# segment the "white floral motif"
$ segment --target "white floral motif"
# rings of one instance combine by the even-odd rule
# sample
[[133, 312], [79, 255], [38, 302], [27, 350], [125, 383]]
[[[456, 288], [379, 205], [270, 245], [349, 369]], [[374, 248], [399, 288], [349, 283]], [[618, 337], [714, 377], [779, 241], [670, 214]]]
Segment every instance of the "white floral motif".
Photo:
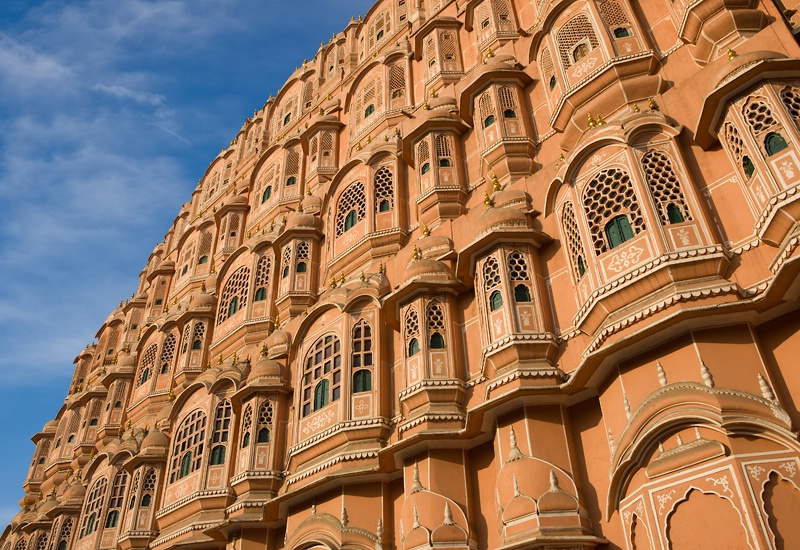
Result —
[[258, 452], [256, 462], [258, 466], [264, 466], [266, 463], [266, 453], [263, 449]]
[[416, 364], [411, 370], [410, 377], [412, 382], [414, 382], [418, 379], [419, 375], [419, 368]]
[[214, 471], [209, 477], [209, 480], [210, 484], [215, 485], [220, 482], [220, 476], [219, 472]]
[[184, 483], [182, 483], [177, 487], [175, 491], [175, 495], [178, 499], [182, 497], [188, 493], [188, 489], [187, 484], [185, 481]]
[[781, 163], [779, 168], [783, 174], [785, 178], [790, 179], [795, 176], [795, 170], [794, 163], [788, 160]]
[[765, 472], [764, 468], [758, 465], [754, 465], [752, 466], [748, 466], [747, 469], [751, 477], [755, 480], [759, 480], [760, 476]]
[[437, 374], [442, 374], [443, 372], [443, 362], [441, 358], [437, 358], [434, 362], [434, 372]]
[[677, 234], [680, 239], [682, 245], [687, 247], [690, 243], [688, 231], [684, 228], [681, 228], [677, 233]]
[[531, 315], [528, 311], [524, 311], [520, 313], [520, 317], [523, 325], [527, 327], [531, 325]]
[[348, 232], [344, 237], [342, 240], [343, 245], [347, 246], [351, 244], [356, 238], [356, 236], [354, 232]]
[[723, 490], [733, 496], [733, 492], [729, 486], [729, 481], [727, 475], [724, 475], [718, 478], [706, 478], [706, 481], [709, 481], [713, 483], [715, 487], [718, 486], [722, 486]]
[[612, 256], [610, 261], [608, 264], [608, 269], [617, 273], [634, 265], [638, 262], [644, 252], [644, 249], [631, 245]]
[[369, 407], [365, 400], [359, 400], [357, 404], [356, 404], [354, 408], [359, 414], [363, 414]]
[[493, 322], [493, 326], [494, 332], [496, 336], [502, 334], [503, 330], [503, 321], [499, 319], [497, 319]]
[[672, 495], [677, 491], [672, 490], [667, 493], [661, 495], [657, 495], [657, 499], [659, 503], [659, 514], [663, 514], [664, 507], [668, 502], [672, 500]]
[[781, 469], [785, 470], [790, 477], [794, 477], [796, 473], [796, 464], [792, 462], [787, 462], [780, 465]]
[[632, 512], [628, 510], [627, 510], [623, 513], [623, 517], [626, 524], [630, 523]]
[[752, 187], [753, 192], [755, 193], [759, 200], [762, 204], [766, 201], [766, 197], [762, 188], [760, 184], [754, 184]]
[[302, 430], [305, 435], [318, 431], [322, 427], [328, 424], [332, 420], [334, 416], [334, 412], [329, 410], [314, 417]]
[[590, 161], [593, 165], [597, 165], [605, 159], [606, 155], [604, 155], [596, 154], [591, 157]]
[[580, 78], [591, 71], [597, 63], [598, 59], [597, 57], [593, 57], [588, 59], [578, 66], [574, 73], [575, 78]]

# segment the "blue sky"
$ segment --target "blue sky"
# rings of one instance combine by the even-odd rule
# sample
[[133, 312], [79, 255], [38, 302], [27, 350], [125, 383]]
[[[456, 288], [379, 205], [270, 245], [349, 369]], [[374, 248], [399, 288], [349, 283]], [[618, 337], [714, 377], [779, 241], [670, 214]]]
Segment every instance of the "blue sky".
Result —
[[234, 136], [246, 118], [280, 88], [296, 65], [315, 54], [320, 42], [341, 31], [352, 16], [366, 13], [373, 0], [83, 0], [1, 0], [0, 11], [0, 408], [5, 450], [0, 487], [0, 531], [19, 510], [18, 504], [33, 448], [29, 438], [56, 414], [66, 394], [76, 354], [88, 343], [116, 304], [135, 290], [138, 274], [213, 158]]

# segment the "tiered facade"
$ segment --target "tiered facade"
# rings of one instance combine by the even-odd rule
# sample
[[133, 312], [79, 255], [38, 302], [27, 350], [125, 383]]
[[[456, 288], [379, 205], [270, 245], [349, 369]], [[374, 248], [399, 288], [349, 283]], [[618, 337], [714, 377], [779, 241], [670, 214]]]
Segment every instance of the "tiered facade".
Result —
[[74, 378], [61, 411], [38, 434], [20, 512], [0, 538], [2, 550], [377, 549], [799, 548], [800, 407], [800, 54], [788, 12], [769, 0], [382, 0], [306, 60], [217, 156], [145, 266], [136, 293], [111, 313], [91, 344], [76, 357]]

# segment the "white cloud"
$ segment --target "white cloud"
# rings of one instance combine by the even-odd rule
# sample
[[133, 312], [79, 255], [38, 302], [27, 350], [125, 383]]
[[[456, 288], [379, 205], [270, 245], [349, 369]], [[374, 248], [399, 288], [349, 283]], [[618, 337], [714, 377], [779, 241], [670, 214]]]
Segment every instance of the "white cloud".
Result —
[[153, 106], [162, 106], [165, 102], [165, 97], [159, 94], [132, 90], [123, 86], [113, 85], [96, 84], [93, 89], [110, 94], [121, 99], [130, 99], [136, 102]]

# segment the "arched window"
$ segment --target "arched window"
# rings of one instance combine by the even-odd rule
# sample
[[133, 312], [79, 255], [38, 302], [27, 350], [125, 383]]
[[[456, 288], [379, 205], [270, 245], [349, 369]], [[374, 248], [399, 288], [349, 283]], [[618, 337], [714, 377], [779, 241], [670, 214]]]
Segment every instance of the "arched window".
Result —
[[483, 279], [484, 287], [487, 291], [501, 284], [501, 279], [500, 268], [497, 259], [493, 256], [488, 257], [483, 266]]
[[271, 439], [271, 431], [273, 420], [273, 405], [271, 401], [267, 400], [262, 403], [262, 404], [259, 410], [257, 430], [257, 443], [269, 443]]
[[667, 204], [666, 212], [670, 223], [680, 223], [684, 221], [684, 216], [679, 206], [673, 203]]
[[764, 142], [765, 149], [768, 156], [771, 156], [787, 148], [788, 145], [785, 139], [778, 132], [771, 132], [766, 135]]
[[748, 179], [752, 177], [755, 171], [755, 165], [749, 157], [745, 155], [742, 159], [742, 167]]
[[[628, 173], [619, 168], [611, 168], [602, 171], [593, 178], [585, 188], [583, 201], [591, 235], [597, 256], [603, 253], [645, 229], [644, 221], [639, 204]], [[627, 211], [627, 215], [619, 213]]]
[[231, 275], [226, 282], [221, 295], [219, 312], [217, 322], [221, 323], [232, 316], [238, 311], [246, 307], [247, 303], [247, 298], [250, 281], [250, 269], [246, 266], [242, 266]]
[[358, 393], [371, 391], [372, 387], [372, 375], [371, 371], [364, 369], [355, 372], [353, 376], [353, 393]]
[[439, 159], [438, 163], [439, 167], [451, 167], [451, 161], [448, 159]]
[[576, 63], [585, 57], [590, 51], [589, 44], [585, 42], [581, 42], [574, 47], [572, 51], [571, 57], [573, 62]]
[[586, 14], [578, 14], [562, 26], [557, 33], [556, 37], [559, 53], [563, 67], [567, 68], [579, 61], [584, 57], [592, 50], [598, 47], [599, 43], [596, 36], [593, 25]]
[[505, 109], [503, 113], [503, 117], [512, 119], [516, 118], [516, 113], [514, 110], [510, 109]]
[[385, 212], [392, 209], [394, 198], [394, 194], [393, 175], [389, 167], [383, 166], [376, 171], [373, 179], [375, 200], [377, 205], [378, 212]]
[[[445, 341], [443, 336], [438, 332], [433, 332], [430, 338], [430, 349], [445, 349]], [[502, 303], [502, 297], [501, 300]]]
[[194, 350], [198, 350], [202, 349], [202, 343], [205, 331], [205, 325], [201, 322], [197, 322], [194, 328], [192, 339], [193, 337], [192, 348]]
[[251, 404], [248, 404], [245, 409], [243, 414], [242, 429], [242, 448], [245, 448], [249, 446], [251, 438], [251, 434], [253, 419], [253, 409]]
[[418, 312], [414, 307], [410, 307], [406, 313], [404, 323], [404, 327], [405, 337], [407, 344], [408, 355], [411, 356], [419, 352], [420, 348], [418, 339], [420, 322]]
[[368, 117], [375, 112], [375, 108], [374, 104], [369, 104], [365, 109], [364, 114], [364, 118]]
[[303, 273], [307, 272], [307, 264], [304, 262], [298, 262], [297, 267], [296, 269], [297, 273]]
[[294, 176], [290, 176], [286, 181], [286, 186], [292, 186], [296, 184], [297, 182], [297, 178]]
[[[490, 308], [493, 312], [503, 306], [503, 300], [501, 292], [498, 290], [496, 290], [491, 293], [489, 300]], [[441, 347], [444, 347], [444, 342], [442, 338], [442, 343]], [[433, 336], [431, 340], [433, 343]], [[433, 344], [431, 347], [434, 348]]]
[[199, 469], [201, 465], [205, 440], [206, 416], [202, 410], [196, 410], [185, 418], [176, 432], [171, 464], [169, 481], [172, 483]]
[[485, 128], [491, 126], [495, 121], [495, 117], [494, 115], [490, 115], [485, 118], [483, 123], [484, 127]]
[[89, 491], [86, 502], [86, 506], [84, 510], [84, 518], [80, 533], [80, 539], [86, 536], [97, 530], [98, 517], [101, 512], [104, 503], [107, 486], [107, 479], [104, 477], [96, 481]]
[[556, 87], [557, 81], [555, 75], [551, 75], [549, 81], [549, 88], [551, 91]]
[[144, 477], [142, 485], [142, 492], [141, 507], [149, 507], [152, 503], [156, 488], [157, 475], [155, 469], [150, 468]]
[[413, 356], [414, 355], [420, 351], [420, 347], [419, 342], [417, 338], [412, 338], [409, 342], [408, 350], [408, 354], [409, 356]]
[[177, 341], [177, 337], [175, 333], [170, 333], [163, 344], [160, 362], [161, 366], [160, 374], [164, 374], [170, 371], [174, 357], [175, 349]]
[[266, 202], [271, 196], [272, 194], [272, 186], [267, 186], [263, 192], [262, 195], [262, 203]]
[[338, 237], [351, 228], [359, 221], [364, 218], [366, 210], [365, 207], [365, 192], [363, 183], [357, 182], [348, 187], [342, 194], [338, 203], [336, 219], [336, 236]]
[[256, 290], [254, 301], [261, 301], [265, 300], [267, 295], [266, 292], [266, 288], [262, 287]]
[[198, 259], [198, 265], [206, 264], [208, 261], [208, 256], [204, 256], [206, 255], [202, 256]]
[[141, 369], [140, 375], [138, 380], [137, 387], [142, 385], [150, 378], [155, 362], [157, 351], [157, 344], [154, 343], [146, 350], [142, 356]]
[[609, 248], [613, 249], [629, 239], [633, 238], [634, 234], [629, 220], [626, 215], [619, 215], [608, 222], [605, 227], [605, 234], [608, 242]]
[[678, 223], [691, 218], [686, 200], [676, 173], [668, 156], [661, 152], [652, 150], [643, 156], [642, 163], [649, 189], [657, 206], [660, 211], [662, 224]]
[[341, 367], [342, 363], [341, 342], [337, 336], [330, 334], [318, 339], [308, 353], [306, 357], [305, 368], [303, 376], [303, 388], [301, 398], [302, 415], [303, 417], [339, 399], [341, 395]]
[[121, 469], [115, 476], [109, 501], [108, 513], [106, 517], [105, 528], [112, 528], [117, 527], [119, 519], [120, 511], [122, 509], [124, 496], [128, 478], [128, 473]]
[[626, 27], [618, 27], [613, 30], [614, 37], [618, 39], [623, 38], [631, 37], [632, 33], [630, 29]]
[[430, 163], [427, 162], [423, 164], [421, 168], [421, 173], [422, 175], [427, 174], [430, 170]]
[[217, 406], [215, 413], [211, 444], [213, 445], [211, 455], [211, 465], [224, 464], [226, 453], [226, 444], [229, 438], [230, 427], [232, 412], [231, 402], [224, 398]]
[[516, 302], [521, 303], [527, 302], [531, 302], [531, 295], [530, 290], [528, 286], [524, 284], [519, 284], [514, 287], [514, 297]]

